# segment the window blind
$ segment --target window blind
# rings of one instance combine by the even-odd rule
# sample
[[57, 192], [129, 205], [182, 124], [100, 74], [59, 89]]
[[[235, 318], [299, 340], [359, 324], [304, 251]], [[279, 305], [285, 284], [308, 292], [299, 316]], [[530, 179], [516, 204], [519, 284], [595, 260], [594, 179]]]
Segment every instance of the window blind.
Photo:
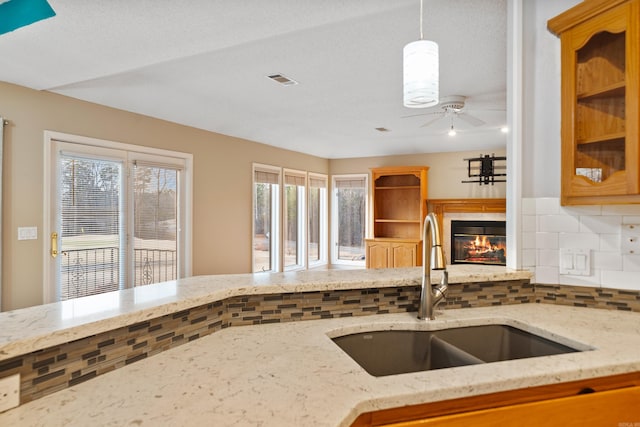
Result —
[[125, 282], [120, 265], [122, 250], [121, 236], [123, 224], [121, 220], [124, 199], [121, 192], [123, 165], [121, 161], [88, 159], [62, 153], [59, 157], [59, 177], [61, 221], [61, 261], [60, 300], [116, 290]]
[[279, 173], [258, 169], [254, 170], [254, 183], [276, 184], [280, 183], [279, 182]]
[[318, 188], [326, 188], [327, 186], [327, 178], [323, 177], [309, 176], [309, 187]]
[[303, 175], [285, 173], [285, 184], [288, 185], [305, 186], [305, 176]]
[[363, 177], [346, 177], [342, 178], [337, 176], [335, 179], [335, 187], [339, 189], [344, 188], [362, 188], [366, 186], [366, 179]]

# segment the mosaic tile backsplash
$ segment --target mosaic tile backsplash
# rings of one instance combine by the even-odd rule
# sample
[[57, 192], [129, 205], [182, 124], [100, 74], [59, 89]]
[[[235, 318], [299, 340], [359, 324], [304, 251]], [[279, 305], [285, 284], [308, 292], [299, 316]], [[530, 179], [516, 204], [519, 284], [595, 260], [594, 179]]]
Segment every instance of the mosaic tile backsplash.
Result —
[[[420, 292], [420, 286], [406, 286], [393, 288], [257, 295], [234, 297], [171, 314], [17, 357], [0, 363], [0, 377], [21, 373], [21, 403], [25, 403], [92, 378], [227, 327], [269, 323], [416, 311]], [[548, 303], [636, 311], [640, 311], [640, 292], [577, 287], [530, 284], [528, 280], [505, 281], [456, 284], [451, 286], [446, 301], [439, 307], [448, 309], [524, 303]]]

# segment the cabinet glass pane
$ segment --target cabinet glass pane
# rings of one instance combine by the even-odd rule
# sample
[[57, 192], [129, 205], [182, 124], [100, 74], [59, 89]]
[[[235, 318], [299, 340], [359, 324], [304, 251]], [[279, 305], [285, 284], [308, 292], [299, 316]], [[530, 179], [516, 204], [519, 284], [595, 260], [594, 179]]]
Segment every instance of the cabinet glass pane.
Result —
[[577, 50], [576, 79], [575, 146], [575, 174], [587, 177], [594, 182], [603, 182], [614, 173], [625, 169], [625, 98], [626, 94], [625, 81], [625, 33], [600, 32], [595, 35], [581, 48]]

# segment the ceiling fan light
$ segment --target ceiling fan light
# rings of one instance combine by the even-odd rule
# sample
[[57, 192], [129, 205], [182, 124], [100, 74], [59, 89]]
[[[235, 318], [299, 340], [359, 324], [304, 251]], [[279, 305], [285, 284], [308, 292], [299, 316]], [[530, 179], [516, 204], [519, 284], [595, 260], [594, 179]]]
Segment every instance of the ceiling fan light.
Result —
[[411, 108], [425, 108], [437, 105], [439, 101], [439, 68], [438, 47], [437, 43], [427, 40], [419, 40], [407, 44], [403, 50], [403, 82], [404, 106]]
[[455, 136], [457, 133], [454, 128], [453, 126], [453, 124], [448, 132], [448, 135], [451, 136]]

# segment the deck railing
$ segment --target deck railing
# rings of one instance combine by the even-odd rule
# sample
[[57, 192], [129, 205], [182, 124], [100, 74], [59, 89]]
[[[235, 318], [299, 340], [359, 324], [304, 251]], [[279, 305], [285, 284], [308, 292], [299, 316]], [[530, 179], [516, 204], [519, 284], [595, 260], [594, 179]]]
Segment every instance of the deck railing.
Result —
[[[60, 281], [61, 285], [60, 299], [63, 300], [117, 290], [128, 286], [121, 286], [120, 269], [120, 252], [118, 247], [106, 247], [102, 248], [80, 249], [62, 251]], [[177, 279], [177, 254], [175, 250], [147, 249], [134, 249], [134, 276], [133, 285], [137, 286]]]

